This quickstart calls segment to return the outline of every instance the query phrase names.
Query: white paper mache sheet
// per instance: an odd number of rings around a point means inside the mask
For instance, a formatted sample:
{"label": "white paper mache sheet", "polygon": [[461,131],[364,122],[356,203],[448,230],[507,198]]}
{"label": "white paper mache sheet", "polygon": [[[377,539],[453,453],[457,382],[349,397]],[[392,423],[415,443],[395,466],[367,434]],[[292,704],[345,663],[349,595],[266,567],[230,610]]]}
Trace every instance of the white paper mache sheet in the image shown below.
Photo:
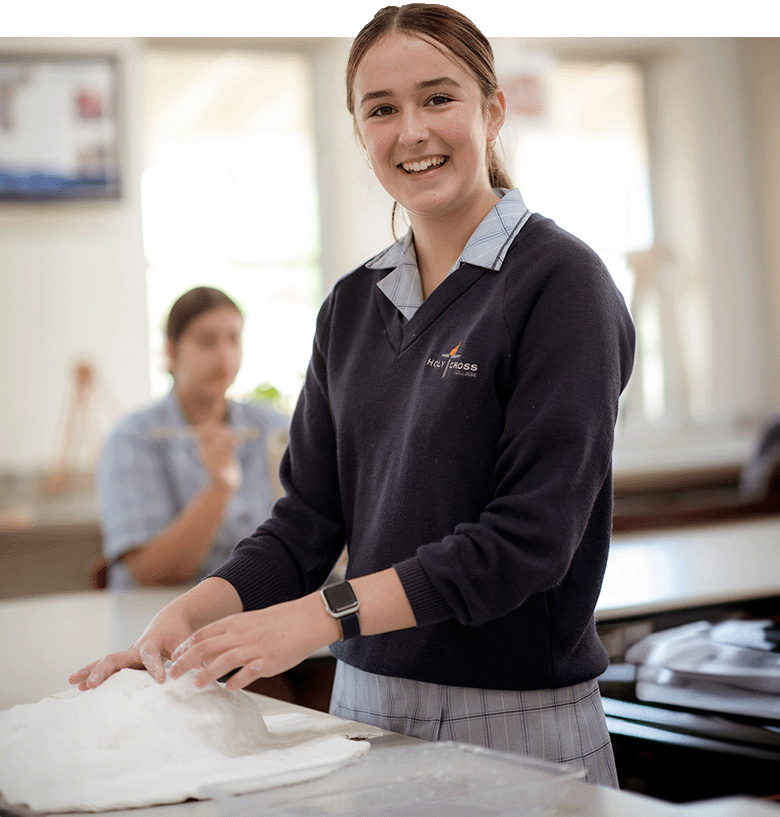
{"label": "white paper mache sheet", "polygon": [[0,712],[0,792],[7,804],[28,806],[35,812],[98,811],[176,803],[190,798],[209,799],[209,788],[228,794],[241,794],[316,778],[327,774],[369,750],[368,741],[350,739],[376,737],[382,731],[367,725],[299,714],[262,715],[253,695],[242,691],[229,691],[216,682],[201,691],[194,686],[195,671],[159,685],[146,671],[123,669],[95,689],[84,692],[71,690]]}

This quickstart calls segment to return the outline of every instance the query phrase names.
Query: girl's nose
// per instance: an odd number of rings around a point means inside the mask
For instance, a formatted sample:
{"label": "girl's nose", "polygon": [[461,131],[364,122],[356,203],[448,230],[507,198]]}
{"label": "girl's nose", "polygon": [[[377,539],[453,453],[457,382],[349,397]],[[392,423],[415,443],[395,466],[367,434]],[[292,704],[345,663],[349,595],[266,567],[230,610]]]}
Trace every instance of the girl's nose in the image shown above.
{"label": "girl's nose", "polygon": [[425,125],[424,118],[413,111],[409,111],[403,114],[399,135],[399,142],[406,146],[412,146],[424,141],[427,136],[428,131]]}
{"label": "girl's nose", "polygon": [[222,362],[226,365],[234,363],[240,356],[240,348],[234,341],[227,341],[219,345],[218,353]]}

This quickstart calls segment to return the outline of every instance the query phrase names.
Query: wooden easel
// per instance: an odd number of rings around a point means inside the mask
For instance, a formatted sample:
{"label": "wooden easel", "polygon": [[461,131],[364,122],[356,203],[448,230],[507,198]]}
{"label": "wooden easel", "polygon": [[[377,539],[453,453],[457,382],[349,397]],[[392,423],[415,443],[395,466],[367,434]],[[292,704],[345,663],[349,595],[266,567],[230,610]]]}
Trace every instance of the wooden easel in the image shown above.
{"label": "wooden easel", "polygon": [[103,441],[103,425],[101,421],[106,419],[108,414],[117,414],[105,410],[110,407],[116,409],[115,403],[104,388],[99,390],[96,367],[90,362],[81,358],[73,366],[70,392],[60,454],[55,466],[42,480],[42,491],[49,495],[92,488],[94,484],[94,469]]}

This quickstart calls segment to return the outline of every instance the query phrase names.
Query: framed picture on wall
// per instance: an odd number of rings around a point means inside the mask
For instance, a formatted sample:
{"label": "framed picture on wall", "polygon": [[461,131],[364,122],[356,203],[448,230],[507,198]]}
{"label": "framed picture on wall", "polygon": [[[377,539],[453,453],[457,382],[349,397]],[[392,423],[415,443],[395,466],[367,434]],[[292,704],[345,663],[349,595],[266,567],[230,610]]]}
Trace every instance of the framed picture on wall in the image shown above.
{"label": "framed picture on wall", "polygon": [[117,94],[118,74],[116,57],[100,55],[37,55],[0,53],[0,201],[30,201],[108,199],[120,197],[119,124],[117,114]]}

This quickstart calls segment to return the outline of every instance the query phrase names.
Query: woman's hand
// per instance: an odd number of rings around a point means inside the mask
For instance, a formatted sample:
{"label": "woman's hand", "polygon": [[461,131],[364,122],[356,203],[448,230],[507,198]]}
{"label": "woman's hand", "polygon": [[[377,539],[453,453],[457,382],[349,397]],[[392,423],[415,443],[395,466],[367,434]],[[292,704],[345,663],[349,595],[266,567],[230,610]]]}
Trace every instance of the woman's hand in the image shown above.
{"label": "woman's hand", "polygon": [[235,491],[240,485],[242,478],[241,466],[235,452],[240,438],[224,423],[211,419],[196,426],[195,431],[199,447],[199,454],[213,484]]}
{"label": "woman's hand", "polygon": [[326,611],[319,593],[313,593],[300,599],[275,605],[264,609],[228,616],[195,632],[176,649],[171,657],[174,662],[169,671],[170,678],[177,678],[192,669],[200,669],[195,685],[202,687],[238,668],[242,668],[226,682],[226,687],[231,690],[242,688],[258,678],[277,675],[297,665],[318,649],[340,638],[340,626]]}

